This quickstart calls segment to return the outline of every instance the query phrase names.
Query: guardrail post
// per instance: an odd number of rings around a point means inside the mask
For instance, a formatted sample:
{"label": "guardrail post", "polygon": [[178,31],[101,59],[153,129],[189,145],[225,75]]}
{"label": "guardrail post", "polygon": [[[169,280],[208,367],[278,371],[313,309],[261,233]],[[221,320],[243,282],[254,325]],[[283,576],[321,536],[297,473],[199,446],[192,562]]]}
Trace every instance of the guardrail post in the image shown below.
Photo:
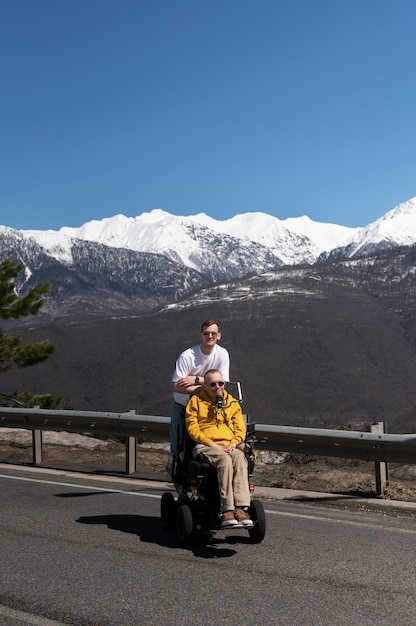
{"label": "guardrail post", "polygon": [[32,430],[32,460],[33,464],[38,465],[43,463],[43,449],[42,442],[43,438],[42,435],[42,431],[38,430]]}
{"label": "guardrail post", "polygon": [[[137,472],[137,437],[133,436],[128,436],[126,439],[126,473],[129,475]],[[129,413],[134,414],[136,413],[134,409],[129,411]]]}
{"label": "guardrail post", "polygon": [[[375,462],[376,493],[376,497],[385,497],[388,485],[388,464],[384,462]],[[383,434],[387,432],[386,423],[384,422],[378,422],[371,425],[371,432],[376,433]]]}

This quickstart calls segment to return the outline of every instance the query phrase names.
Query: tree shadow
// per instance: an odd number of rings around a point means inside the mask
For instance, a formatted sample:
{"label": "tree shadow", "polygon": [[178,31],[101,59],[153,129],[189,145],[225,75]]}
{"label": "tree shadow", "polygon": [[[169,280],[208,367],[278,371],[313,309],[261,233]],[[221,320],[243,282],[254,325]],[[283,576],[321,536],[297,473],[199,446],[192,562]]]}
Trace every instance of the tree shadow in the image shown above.
{"label": "tree shadow", "polygon": [[333,502],[340,501],[338,502],[353,501],[360,498],[371,499],[376,499],[376,495],[374,491],[369,491],[367,492],[359,490],[352,490],[348,491],[340,491],[336,493],[330,494],[325,493],[321,494],[317,493],[316,496],[306,495],[300,495],[292,496],[282,499],[289,502],[315,503],[324,504],[328,502]]}
{"label": "tree shadow", "polygon": [[147,542],[156,544],[166,548],[191,550],[196,557],[203,558],[217,558],[232,557],[237,553],[235,549],[229,548],[225,544],[249,543],[248,538],[239,536],[231,537],[214,537],[212,533],[196,533],[191,544],[185,548],[180,546],[175,532],[164,531],[160,517],[136,515],[106,514],[108,515],[84,516],[80,517],[75,521],[82,524],[105,525],[111,530],[137,535],[142,542]]}

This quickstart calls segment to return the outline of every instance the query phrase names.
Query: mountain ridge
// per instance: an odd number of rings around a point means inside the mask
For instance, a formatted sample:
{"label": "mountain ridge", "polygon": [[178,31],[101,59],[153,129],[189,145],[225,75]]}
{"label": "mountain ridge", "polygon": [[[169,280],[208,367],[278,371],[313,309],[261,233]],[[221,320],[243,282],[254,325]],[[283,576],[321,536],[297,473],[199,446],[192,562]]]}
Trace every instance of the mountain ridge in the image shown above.
{"label": "mountain ridge", "polygon": [[[369,226],[358,229],[314,222],[306,216],[281,220],[262,212],[241,214],[226,220],[216,220],[204,214],[186,217],[174,216],[158,208],[131,219],[119,214],[111,218],[87,222],[78,229],[64,227],[57,231],[17,231],[8,227],[0,227],[1,236],[0,261],[9,257],[24,261],[27,270],[17,281],[18,290],[28,289],[40,279],[53,278],[51,291],[40,317],[55,319],[83,315],[105,315],[117,314],[116,300],[120,300],[120,314],[143,312],[176,300],[198,288],[243,276],[249,273],[260,273],[284,265],[310,264],[320,260],[347,257],[416,242],[416,197],[397,207]],[[103,264],[87,261],[102,256]],[[125,271],[125,265],[132,269],[131,275]],[[143,297],[144,284],[149,297]],[[329,252],[322,249],[331,244]]]}
{"label": "mountain ridge", "polygon": [[[202,213],[194,216],[176,216],[159,209],[155,209],[132,218],[119,214],[109,218],[87,222],[79,228],[62,227],[59,231],[38,231],[34,230],[18,231],[23,234],[32,237],[53,254],[58,248],[68,248],[67,239],[79,239],[103,244],[111,247],[131,249],[140,252],[157,252],[170,255],[172,248],[189,245],[188,233],[200,229],[206,229],[218,235],[227,235],[239,241],[251,241],[269,248],[284,264],[315,261],[318,254],[324,251],[325,246],[335,247],[347,239],[347,235],[354,233],[356,229],[337,225],[314,222],[306,217],[282,220],[262,212],[240,214],[226,220],[217,220]],[[189,266],[185,256],[182,261]],[[284,224],[290,224],[290,229]]]}
{"label": "mountain ridge", "polygon": [[63,227],[59,230],[16,230],[0,225],[0,232],[15,233],[24,238],[33,238],[47,253],[59,260],[70,262],[71,240],[83,240],[119,248],[123,248],[141,252],[161,253],[190,267],[199,270],[189,259],[197,251],[199,236],[229,235],[236,245],[246,240],[266,247],[284,264],[293,264],[317,261],[319,257],[343,250],[347,256],[371,251],[368,246],[385,247],[399,245],[411,245],[416,242],[416,196],[398,205],[374,222],[364,227],[347,227],[332,223],[315,222],[305,215],[283,220],[263,212],[240,213],[226,220],[217,220],[203,213],[189,216],[175,216],[159,208],[133,217],[127,217],[122,214],[100,220],[93,220],[85,223],[79,228]]}

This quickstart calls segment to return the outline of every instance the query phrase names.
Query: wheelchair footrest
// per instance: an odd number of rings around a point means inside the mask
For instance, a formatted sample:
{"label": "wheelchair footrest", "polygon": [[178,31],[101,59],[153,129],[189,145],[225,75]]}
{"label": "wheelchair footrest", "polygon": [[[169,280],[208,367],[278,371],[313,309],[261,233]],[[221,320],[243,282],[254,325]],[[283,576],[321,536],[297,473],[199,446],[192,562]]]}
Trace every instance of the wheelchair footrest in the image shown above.
{"label": "wheelchair footrest", "polygon": [[239,530],[243,529],[247,530],[253,526],[249,527],[248,527],[242,524],[238,524],[234,525],[231,525],[222,527],[220,526],[217,527],[216,530],[221,531]]}

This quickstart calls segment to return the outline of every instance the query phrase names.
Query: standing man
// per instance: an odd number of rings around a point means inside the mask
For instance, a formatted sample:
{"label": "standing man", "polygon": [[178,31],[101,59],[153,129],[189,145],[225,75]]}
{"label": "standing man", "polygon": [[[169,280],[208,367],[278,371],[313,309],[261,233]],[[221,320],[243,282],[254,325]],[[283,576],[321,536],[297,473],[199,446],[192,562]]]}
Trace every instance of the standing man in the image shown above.
{"label": "standing man", "polygon": [[218,322],[212,320],[207,320],[202,323],[200,335],[202,343],[189,348],[180,354],[176,362],[175,370],[172,378],[174,397],[171,420],[170,441],[170,454],[176,456],[183,450],[185,426],[185,409],[191,395],[200,391],[204,381],[204,373],[211,369],[216,369],[222,372],[224,382],[229,380],[229,367],[230,363],[228,351],[217,343],[221,338]]}

